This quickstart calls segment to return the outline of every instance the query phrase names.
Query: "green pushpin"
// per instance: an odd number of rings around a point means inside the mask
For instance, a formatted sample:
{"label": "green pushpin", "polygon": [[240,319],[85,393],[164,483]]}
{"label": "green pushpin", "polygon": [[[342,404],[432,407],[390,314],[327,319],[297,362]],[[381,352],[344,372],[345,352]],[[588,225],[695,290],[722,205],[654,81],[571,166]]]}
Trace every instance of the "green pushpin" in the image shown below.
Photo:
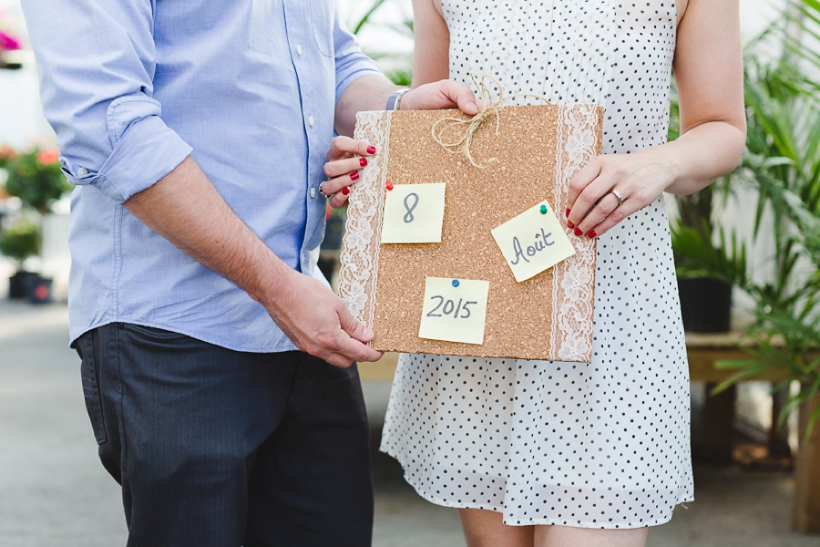
{"label": "green pushpin", "polygon": [[543,203],[540,207],[540,213],[543,214],[547,214],[548,210],[547,206],[544,204]]}

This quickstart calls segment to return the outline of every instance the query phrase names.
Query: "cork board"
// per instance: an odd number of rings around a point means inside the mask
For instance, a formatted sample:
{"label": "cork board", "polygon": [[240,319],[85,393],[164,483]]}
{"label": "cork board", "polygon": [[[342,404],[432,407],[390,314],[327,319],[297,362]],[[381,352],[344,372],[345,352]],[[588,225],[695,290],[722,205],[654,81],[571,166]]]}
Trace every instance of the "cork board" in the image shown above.
{"label": "cork board", "polygon": [[[569,235],[577,254],[550,269],[520,283],[516,281],[490,231],[545,199],[558,212],[564,212],[570,178],[601,151],[603,107],[584,105],[511,106],[501,108],[498,135],[494,122],[486,121],[473,138],[472,151],[478,163],[493,157],[499,161],[485,170],[474,167],[463,156],[449,153],[433,139],[431,127],[443,117],[465,116],[457,111],[362,112],[358,115],[356,137],[375,145],[378,151],[351,190],[340,270],[340,293],[352,314],[375,331],[374,348],[380,351],[587,362],[591,359],[596,240]],[[418,338],[426,277],[439,277],[490,281],[483,345],[470,344]],[[386,179],[398,184],[446,182],[446,207],[440,244],[379,244],[386,188]]]}

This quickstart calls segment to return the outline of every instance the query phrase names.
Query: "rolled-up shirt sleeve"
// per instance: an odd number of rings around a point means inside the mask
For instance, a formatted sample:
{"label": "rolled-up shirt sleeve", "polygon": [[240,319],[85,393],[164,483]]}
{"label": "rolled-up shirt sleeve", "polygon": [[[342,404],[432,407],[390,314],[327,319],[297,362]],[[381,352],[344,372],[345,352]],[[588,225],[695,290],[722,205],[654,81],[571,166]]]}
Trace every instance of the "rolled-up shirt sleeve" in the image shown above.
{"label": "rolled-up shirt sleeve", "polygon": [[121,203],[160,180],[191,154],[192,148],[162,120],[161,104],[153,98],[153,79],[156,63],[153,24],[152,0],[73,0],[69,2],[54,2],[43,0],[26,0],[23,5],[28,29],[38,65],[43,106],[46,117],[56,133],[63,169],[72,184],[93,186],[115,201]]}
{"label": "rolled-up shirt sleeve", "polygon": [[337,8],[333,28],[334,36],[336,83],[336,102],[338,102],[343,93],[352,82],[361,77],[368,74],[381,74],[375,62],[363,53],[354,35],[349,32],[341,20]]}

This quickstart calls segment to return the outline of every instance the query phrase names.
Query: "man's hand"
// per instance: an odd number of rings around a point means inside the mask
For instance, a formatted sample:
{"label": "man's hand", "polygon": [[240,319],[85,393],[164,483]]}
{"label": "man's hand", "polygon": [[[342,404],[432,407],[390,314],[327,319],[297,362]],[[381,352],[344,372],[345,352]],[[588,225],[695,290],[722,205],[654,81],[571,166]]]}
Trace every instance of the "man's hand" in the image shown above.
{"label": "man's hand", "polygon": [[[352,82],[341,96],[336,106],[336,121],[335,126],[339,135],[352,136],[357,112],[385,110],[388,97],[400,88],[381,75],[366,75]],[[419,86],[404,94],[400,103],[401,110],[424,110],[454,108],[459,108],[468,115],[474,115],[478,113],[480,106],[473,92],[467,86],[448,80],[443,80]]]}
{"label": "man's hand", "polygon": [[464,85],[448,80],[440,80],[440,81],[422,85],[403,94],[400,104],[400,110],[430,110],[437,109],[458,108],[468,115],[474,115],[478,113],[480,107],[473,91]]}
{"label": "man's hand", "polygon": [[268,248],[231,210],[193,159],[189,157],[170,173],[150,188],[136,194],[125,203],[125,207],[138,219],[204,265],[234,282],[248,292],[249,296],[264,306],[272,318],[301,350],[323,359],[336,366],[347,367],[355,360],[377,360],[382,355],[363,344],[373,339],[373,334],[347,312],[342,300],[318,281],[291,269]]}
{"label": "man's hand", "polygon": [[276,323],[288,336],[299,349],[338,367],[348,368],[354,361],[378,361],[383,354],[365,345],[373,339],[373,331],[367,328],[348,312],[341,298],[332,293],[327,287],[317,280],[290,269],[290,275],[278,286],[275,297],[269,301],[259,300]]}

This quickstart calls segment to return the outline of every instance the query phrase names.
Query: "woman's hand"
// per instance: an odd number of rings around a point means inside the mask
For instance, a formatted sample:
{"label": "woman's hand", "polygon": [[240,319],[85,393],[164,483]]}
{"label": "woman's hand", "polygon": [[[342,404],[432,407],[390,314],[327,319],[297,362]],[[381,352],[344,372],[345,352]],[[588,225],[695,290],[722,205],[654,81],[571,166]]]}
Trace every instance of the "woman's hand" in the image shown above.
{"label": "woman's hand", "polygon": [[327,153],[328,162],[324,165],[324,171],[329,180],[322,183],[319,188],[321,193],[329,197],[329,204],[335,208],[344,206],[347,202],[350,191],[350,186],[356,183],[359,179],[359,171],[368,164],[367,157],[373,156],[377,152],[376,148],[365,142],[342,136],[338,136],[333,140],[330,148]]}
{"label": "woman's hand", "polygon": [[663,153],[661,147],[655,147],[632,154],[614,154],[600,155],[576,173],[570,183],[566,214],[568,227],[574,230],[576,236],[593,238],[601,235],[632,214],[655,201],[670,184],[676,180],[676,169]]}

